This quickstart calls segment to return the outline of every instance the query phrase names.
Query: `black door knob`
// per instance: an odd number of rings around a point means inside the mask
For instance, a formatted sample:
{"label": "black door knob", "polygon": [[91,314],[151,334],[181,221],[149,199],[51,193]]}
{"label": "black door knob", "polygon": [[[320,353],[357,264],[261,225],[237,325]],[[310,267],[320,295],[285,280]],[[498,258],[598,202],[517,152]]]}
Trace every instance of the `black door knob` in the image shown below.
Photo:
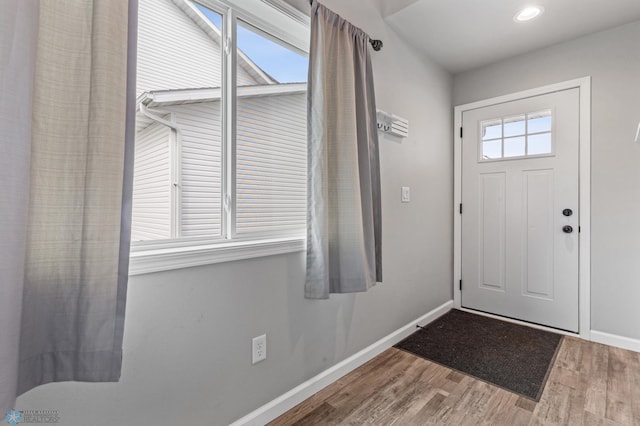
{"label": "black door knob", "polygon": [[573,227],[569,225],[565,225],[564,227],[563,225],[562,231],[565,233],[572,233],[573,231]]}
{"label": "black door knob", "polygon": [[564,209],[562,212],[563,215],[568,217],[572,215],[573,213],[572,209]]}

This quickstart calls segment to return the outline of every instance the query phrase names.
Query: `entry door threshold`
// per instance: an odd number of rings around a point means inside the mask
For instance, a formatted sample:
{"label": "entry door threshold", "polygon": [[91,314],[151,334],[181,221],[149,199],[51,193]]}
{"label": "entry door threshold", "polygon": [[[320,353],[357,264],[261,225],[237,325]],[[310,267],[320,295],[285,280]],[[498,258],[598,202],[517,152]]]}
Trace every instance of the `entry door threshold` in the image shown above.
{"label": "entry door threshold", "polygon": [[580,338],[579,333],[569,331],[538,324],[520,320],[508,317],[498,315],[478,310],[462,307],[458,308],[462,311],[487,317],[507,322],[529,327],[553,333]]}

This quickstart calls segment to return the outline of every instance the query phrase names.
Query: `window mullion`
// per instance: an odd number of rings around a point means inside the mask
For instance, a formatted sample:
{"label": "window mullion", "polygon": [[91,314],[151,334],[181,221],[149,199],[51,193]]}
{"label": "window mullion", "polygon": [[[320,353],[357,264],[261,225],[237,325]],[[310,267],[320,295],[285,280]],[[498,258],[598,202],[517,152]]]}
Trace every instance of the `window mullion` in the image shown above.
{"label": "window mullion", "polygon": [[235,237],[236,219],[236,175],[236,85],[237,74],[236,69],[236,24],[237,20],[235,12],[229,8],[224,18],[223,31],[223,43],[224,49],[223,58],[224,70],[222,78],[223,100],[223,157],[222,161],[223,179],[222,195],[223,199],[223,235],[227,240]]}

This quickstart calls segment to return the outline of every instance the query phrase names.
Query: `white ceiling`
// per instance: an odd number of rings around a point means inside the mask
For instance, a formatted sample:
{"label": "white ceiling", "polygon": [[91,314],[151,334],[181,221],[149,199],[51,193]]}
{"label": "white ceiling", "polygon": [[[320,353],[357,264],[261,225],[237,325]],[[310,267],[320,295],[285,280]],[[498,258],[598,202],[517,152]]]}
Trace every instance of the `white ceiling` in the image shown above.
{"label": "white ceiling", "polygon": [[[506,58],[579,37],[583,35],[611,28],[640,19],[640,0],[530,0],[429,0],[376,0],[380,10],[389,24],[401,37],[454,74],[482,66]],[[517,23],[512,19],[518,10],[532,4],[542,6],[545,12],[537,19],[524,23]]]}
{"label": "white ceiling", "polygon": [[404,8],[420,0],[374,0],[378,8],[385,17],[393,14]]}

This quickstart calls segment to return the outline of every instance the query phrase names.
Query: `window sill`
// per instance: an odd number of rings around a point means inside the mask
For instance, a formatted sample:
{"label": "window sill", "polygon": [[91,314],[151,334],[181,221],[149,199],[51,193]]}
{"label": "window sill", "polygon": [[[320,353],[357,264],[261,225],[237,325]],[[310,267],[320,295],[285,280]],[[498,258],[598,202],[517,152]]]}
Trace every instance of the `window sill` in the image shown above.
{"label": "window sill", "polygon": [[255,240],[250,241],[194,245],[183,247],[175,247],[146,249],[140,246],[131,250],[129,272],[130,276],[212,264],[260,257],[297,252],[305,250],[305,238],[299,237],[295,238],[286,238]]}

